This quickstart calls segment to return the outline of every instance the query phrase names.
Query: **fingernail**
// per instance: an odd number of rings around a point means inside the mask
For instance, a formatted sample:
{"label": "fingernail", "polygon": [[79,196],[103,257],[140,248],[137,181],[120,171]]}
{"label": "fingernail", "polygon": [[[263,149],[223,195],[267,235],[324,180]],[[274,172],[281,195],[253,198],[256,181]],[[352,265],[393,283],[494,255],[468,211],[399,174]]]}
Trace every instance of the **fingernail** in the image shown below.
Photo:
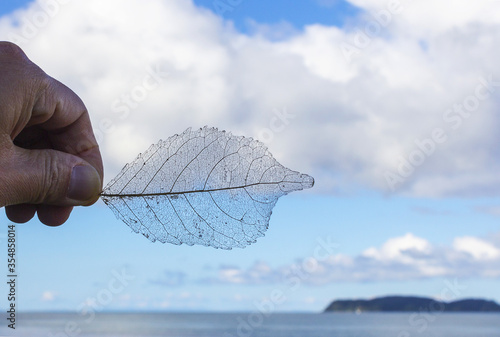
{"label": "fingernail", "polygon": [[80,165],[74,167],[72,171],[71,178],[67,194],[67,198],[79,201],[85,201],[89,200],[95,196],[100,192],[100,178],[96,170],[92,166],[86,165]]}

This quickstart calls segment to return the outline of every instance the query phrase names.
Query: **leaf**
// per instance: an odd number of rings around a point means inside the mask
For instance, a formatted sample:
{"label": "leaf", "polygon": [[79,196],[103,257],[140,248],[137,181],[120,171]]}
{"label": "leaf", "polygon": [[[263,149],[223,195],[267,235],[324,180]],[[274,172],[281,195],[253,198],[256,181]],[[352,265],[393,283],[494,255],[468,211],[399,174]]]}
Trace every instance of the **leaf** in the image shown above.
{"label": "leaf", "polygon": [[238,137],[217,129],[206,127],[195,131],[189,129],[180,135],[176,135],[151,147],[129,164],[106,186],[101,195],[104,202],[112,209],[116,216],[130,226],[134,232],[142,234],[150,240],[155,241],[192,245],[196,244],[225,249],[236,247],[242,248],[256,241],[268,228],[269,220],[278,198],[291,192],[311,187],[315,184],[312,177],[285,168],[275,160],[264,144],[250,138]]}

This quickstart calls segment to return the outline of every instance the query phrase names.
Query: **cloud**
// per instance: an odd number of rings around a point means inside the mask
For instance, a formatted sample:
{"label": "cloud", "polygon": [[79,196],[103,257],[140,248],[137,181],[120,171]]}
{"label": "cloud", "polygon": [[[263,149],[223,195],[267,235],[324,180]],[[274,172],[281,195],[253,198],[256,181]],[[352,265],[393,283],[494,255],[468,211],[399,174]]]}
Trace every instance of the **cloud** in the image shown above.
{"label": "cloud", "polygon": [[402,30],[415,36],[426,37],[432,37],[457,28],[464,27],[478,23],[481,24],[498,24],[500,17],[499,11],[491,11],[492,8],[498,6],[498,2],[494,0],[483,0],[475,2],[471,2],[466,0],[458,0],[453,2],[453,6],[446,2],[437,2],[430,0],[423,0],[416,2],[409,0],[399,0],[395,1],[379,0],[349,0],[350,3],[364,9],[368,12],[373,13],[386,9],[394,3],[398,5],[400,12],[399,19],[395,29]]}
{"label": "cloud", "polygon": [[437,209],[431,208],[433,207],[419,206],[415,206],[410,209],[415,212],[423,215],[440,216],[444,216],[452,214],[452,212],[448,210]]}
{"label": "cloud", "polygon": [[495,216],[500,216],[500,206],[496,205],[490,205],[486,206],[479,206],[475,208],[475,210],[481,213],[487,214]]}
{"label": "cloud", "polygon": [[186,281],[187,276],[185,272],[179,271],[171,271],[167,270],[163,272],[163,273],[159,278],[152,280],[149,281],[151,284],[170,287],[176,287],[180,286],[185,285],[187,280]]}
{"label": "cloud", "polygon": [[44,302],[52,302],[56,300],[57,298],[57,293],[53,291],[45,291],[42,293],[41,300]]}
{"label": "cloud", "polygon": [[[87,103],[103,151],[108,179],[112,178],[122,166],[159,139],[181,132],[188,127],[214,126],[261,139],[270,132],[269,146],[278,159],[285,164],[316,176],[316,192],[336,193],[357,187],[405,193],[416,196],[494,196],[500,187],[498,145],[500,74],[500,44],[500,2],[488,0],[476,2],[461,0],[451,5],[436,1],[402,2],[402,7],[389,16],[380,17],[380,11],[387,10],[388,1],[350,0],[366,13],[344,28],[311,25],[298,32],[289,32],[285,26],[279,35],[269,27],[254,24],[255,35],[245,35],[236,31],[232,24],[188,1],[88,0],[48,7],[41,1],[0,20],[0,33],[21,45],[32,59],[51,75],[73,88]],[[295,117],[287,125],[276,118],[276,112],[285,109]]]}
{"label": "cloud", "polygon": [[453,247],[456,251],[465,253],[471,255],[474,259],[479,260],[496,260],[500,259],[500,249],[493,244],[477,238],[471,237],[462,237],[454,239]]}
{"label": "cloud", "polygon": [[389,239],[380,247],[371,247],[356,256],[348,256],[341,254],[333,255],[325,259],[307,258],[289,265],[273,268],[263,261],[256,262],[252,267],[245,269],[235,267],[221,266],[216,276],[203,281],[206,283],[219,284],[238,284],[255,285],[285,283],[300,283],[311,286],[320,286],[333,283],[344,282],[361,282],[406,281],[419,279],[440,278],[500,278],[500,247],[499,242],[473,237],[459,237],[455,239],[452,245],[448,247],[432,245],[426,240],[409,233],[403,236]]}

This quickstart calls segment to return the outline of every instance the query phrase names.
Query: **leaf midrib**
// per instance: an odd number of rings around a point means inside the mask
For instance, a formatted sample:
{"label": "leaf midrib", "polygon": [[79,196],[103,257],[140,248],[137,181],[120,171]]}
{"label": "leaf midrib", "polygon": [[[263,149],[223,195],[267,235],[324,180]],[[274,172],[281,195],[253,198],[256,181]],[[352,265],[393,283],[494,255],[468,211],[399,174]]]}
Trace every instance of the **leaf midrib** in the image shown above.
{"label": "leaf midrib", "polygon": [[233,190],[238,189],[242,189],[259,185],[275,185],[283,183],[298,183],[296,182],[283,181],[279,182],[256,183],[247,185],[231,187],[222,188],[205,190],[186,191],[178,192],[168,192],[154,193],[132,194],[109,194],[101,193],[100,196],[103,197],[140,197],[157,196],[180,195],[190,194],[197,193],[205,193],[221,191]]}

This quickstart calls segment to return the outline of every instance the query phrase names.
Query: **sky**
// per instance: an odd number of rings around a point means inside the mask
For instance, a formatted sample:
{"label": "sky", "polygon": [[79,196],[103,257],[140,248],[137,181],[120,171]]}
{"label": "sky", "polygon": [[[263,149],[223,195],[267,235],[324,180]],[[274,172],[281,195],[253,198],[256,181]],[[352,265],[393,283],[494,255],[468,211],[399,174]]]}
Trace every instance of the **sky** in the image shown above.
{"label": "sky", "polygon": [[[86,208],[76,208],[67,224],[57,228],[46,228],[36,219],[17,227],[18,257],[18,308],[22,311],[131,311],[294,311],[321,312],[332,300],[343,298],[367,298],[386,295],[420,295],[449,300],[477,297],[500,301],[500,197],[499,155],[500,97],[500,2],[456,0],[453,8],[437,1],[323,0],[277,1],[139,0],[79,1],[46,0],[37,2],[13,1],[0,3],[0,32],[2,39],[18,43],[30,58],[49,74],[74,89],[88,107],[104,159],[106,183],[151,144],[192,127],[212,126],[263,141],[282,164],[315,177],[315,188],[283,197],[274,209],[267,234],[245,249],[219,250],[207,247],[152,243],[126,226],[101,202]],[[6,252],[7,219],[2,213],[1,251]],[[158,83],[145,89],[143,82],[153,79]],[[6,270],[4,253],[1,268]]]}

